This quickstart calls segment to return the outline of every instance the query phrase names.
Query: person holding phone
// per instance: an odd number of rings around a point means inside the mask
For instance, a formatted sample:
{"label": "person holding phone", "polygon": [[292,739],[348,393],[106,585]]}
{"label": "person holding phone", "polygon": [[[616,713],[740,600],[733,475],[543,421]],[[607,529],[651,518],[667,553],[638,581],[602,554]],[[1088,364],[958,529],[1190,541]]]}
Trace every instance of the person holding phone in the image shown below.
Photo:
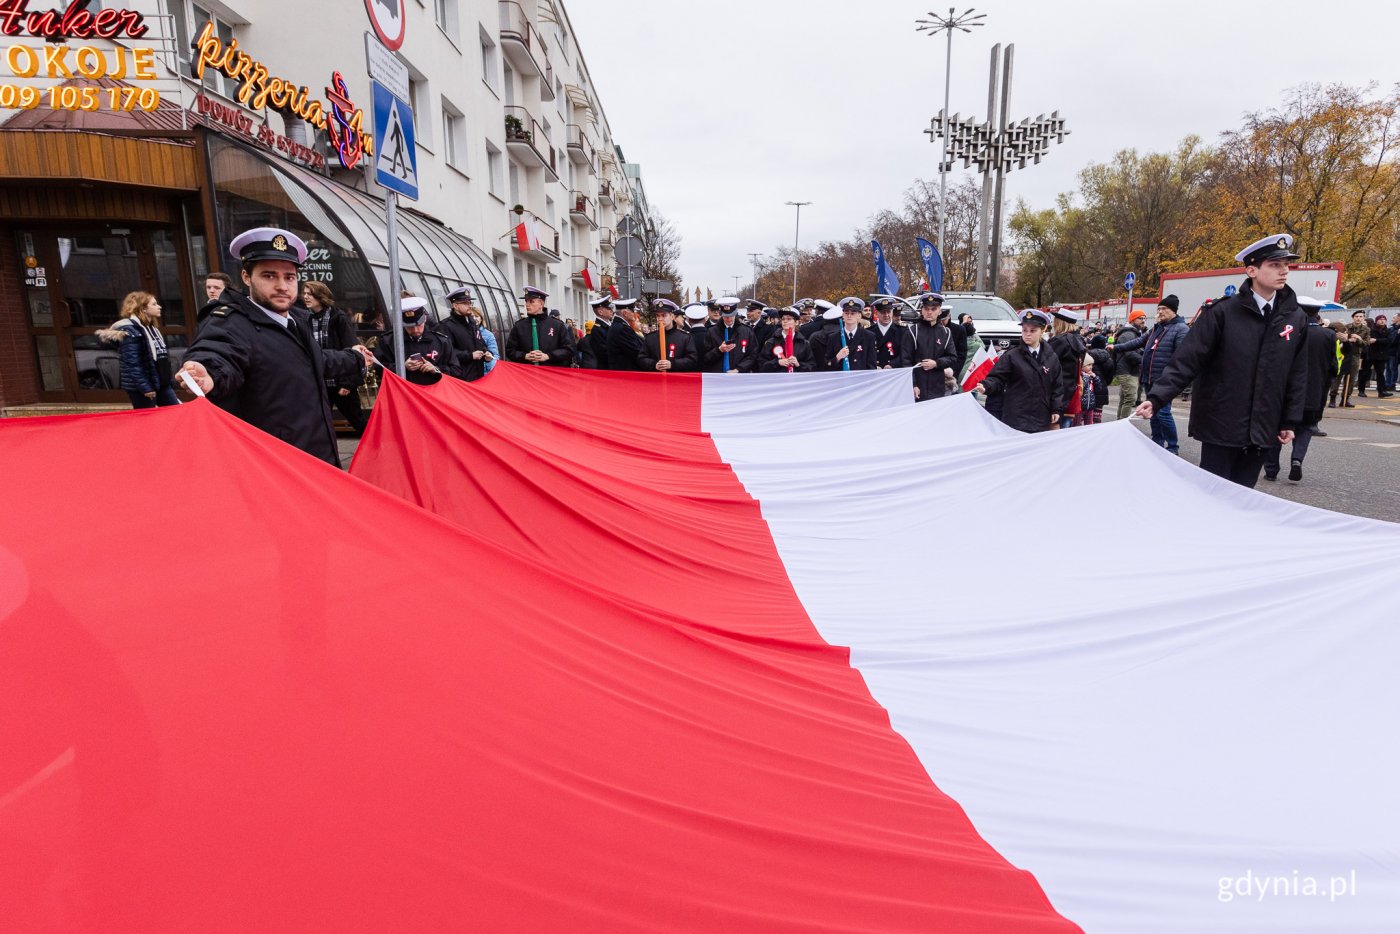
{"label": "person holding phone", "polygon": [[[429,318],[426,299],[418,297],[401,299],[402,326],[404,330],[405,377],[411,382],[420,385],[427,385],[439,382],[445,374],[462,379],[451,343],[447,338],[428,328]],[[395,371],[394,341],[386,337],[379,341],[373,354],[386,371]]]}

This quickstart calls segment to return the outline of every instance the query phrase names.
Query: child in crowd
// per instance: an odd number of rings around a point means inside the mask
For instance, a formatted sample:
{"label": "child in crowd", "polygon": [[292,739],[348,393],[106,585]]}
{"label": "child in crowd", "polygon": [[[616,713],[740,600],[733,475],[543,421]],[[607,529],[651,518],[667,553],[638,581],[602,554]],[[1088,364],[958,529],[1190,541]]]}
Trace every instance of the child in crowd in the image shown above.
{"label": "child in crowd", "polygon": [[1106,387],[1102,379],[1096,371],[1094,357],[1086,355],[1083,360],[1081,371],[1081,412],[1074,417],[1074,427],[1101,423],[1103,410],[1107,394]]}

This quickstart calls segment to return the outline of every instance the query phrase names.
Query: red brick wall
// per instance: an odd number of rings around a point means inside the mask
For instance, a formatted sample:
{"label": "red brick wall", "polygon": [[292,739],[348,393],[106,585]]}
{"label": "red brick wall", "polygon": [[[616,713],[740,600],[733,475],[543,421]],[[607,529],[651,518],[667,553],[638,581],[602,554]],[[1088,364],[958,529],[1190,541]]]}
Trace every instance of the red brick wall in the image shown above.
{"label": "red brick wall", "polygon": [[37,403],[39,385],[37,367],[28,333],[18,253],[14,237],[14,231],[9,225],[0,225],[0,407]]}

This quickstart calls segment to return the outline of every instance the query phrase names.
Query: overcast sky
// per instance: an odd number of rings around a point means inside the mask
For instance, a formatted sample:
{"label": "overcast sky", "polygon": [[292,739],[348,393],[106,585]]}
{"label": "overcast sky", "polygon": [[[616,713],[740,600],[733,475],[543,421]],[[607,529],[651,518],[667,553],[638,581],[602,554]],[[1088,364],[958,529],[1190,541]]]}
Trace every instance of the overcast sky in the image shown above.
{"label": "overcast sky", "polygon": [[[794,239],[794,211],[784,201],[812,201],[801,214],[801,244],[846,238],[877,209],[900,206],[902,193],[918,177],[936,178],[937,148],[923,131],[942,105],[946,41],[914,31],[929,3],[880,0],[841,3],[788,0],[655,0],[564,0],[613,133],[630,161],[639,162],[651,203],[676,223],[683,240],[681,271],[687,285],[732,292],[735,275],[751,280],[750,251],[766,254]],[[1007,209],[1020,197],[1046,208],[1058,192],[1074,189],[1079,169],[1125,148],[1165,151],[1192,132],[1211,142],[1248,112],[1278,106],[1286,89],[1307,82],[1377,83],[1385,89],[1400,81],[1400,59],[1395,49],[1400,13],[1386,2],[1349,0],[1324,4],[1277,0],[1265,6],[1182,0],[1159,4],[993,0],[976,6],[986,25],[954,38],[951,110],[985,117],[990,48],[996,42],[1016,44],[1011,106],[1013,120],[1059,110],[1072,134],[1043,161],[1007,176]]]}

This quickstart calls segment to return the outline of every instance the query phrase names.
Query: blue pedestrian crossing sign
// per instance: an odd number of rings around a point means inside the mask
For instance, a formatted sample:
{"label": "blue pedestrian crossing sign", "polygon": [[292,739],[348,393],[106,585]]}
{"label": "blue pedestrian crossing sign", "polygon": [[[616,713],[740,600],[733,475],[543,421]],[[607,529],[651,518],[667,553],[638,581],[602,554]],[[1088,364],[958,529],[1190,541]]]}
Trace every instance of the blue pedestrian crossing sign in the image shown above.
{"label": "blue pedestrian crossing sign", "polygon": [[411,107],[394,95],[377,81],[372,81],[373,128],[376,145],[375,172],[377,184],[410,199],[417,200],[419,196],[413,114]]}

